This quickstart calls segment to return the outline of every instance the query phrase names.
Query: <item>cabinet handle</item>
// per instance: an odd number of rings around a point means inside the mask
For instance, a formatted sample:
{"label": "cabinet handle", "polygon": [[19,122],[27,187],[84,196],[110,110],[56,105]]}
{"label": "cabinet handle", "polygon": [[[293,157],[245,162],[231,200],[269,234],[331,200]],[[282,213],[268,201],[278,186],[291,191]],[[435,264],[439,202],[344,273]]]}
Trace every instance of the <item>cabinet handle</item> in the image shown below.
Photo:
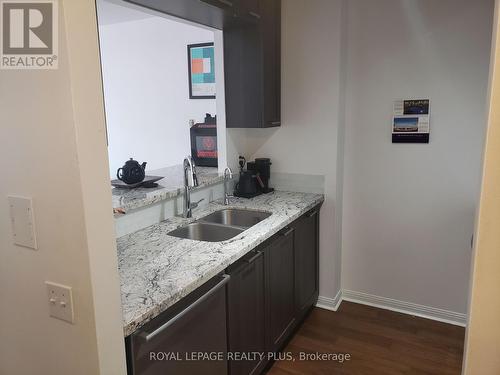
{"label": "cabinet handle", "polygon": [[223,4],[230,7],[233,7],[233,3],[231,1],[227,0],[199,0],[202,2],[213,6],[217,6],[217,5],[213,3],[219,2],[217,3]]}
{"label": "cabinet handle", "polygon": [[167,329],[197,306],[206,300],[212,295],[224,286],[229,280],[231,276],[224,274],[221,281],[219,282],[213,287],[203,295],[191,304],[160,327],[150,333],[143,331],[137,335],[146,342],[150,341]]}
{"label": "cabinet handle", "polygon": [[281,121],[273,121],[269,123],[272,125],[281,125]]}
{"label": "cabinet handle", "polygon": [[316,215],[318,212],[319,211],[315,210],[313,211],[308,214],[307,215],[308,218],[310,218]]}
{"label": "cabinet handle", "polygon": [[219,2],[230,7],[233,7],[233,3],[231,1],[227,0],[216,0]]}
{"label": "cabinet handle", "polygon": [[257,260],[259,258],[263,255],[263,252],[260,251],[255,254],[257,255],[255,255],[249,259],[246,260],[247,263],[250,264]]}
{"label": "cabinet handle", "polygon": [[254,18],[261,19],[261,16],[258,14],[252,11],[250,11],[249,14],[250,15],[254,17]]}
{"label": "cabinet handle", "polygon": [[289,229],[284,229],[286,230],[281,232],[278,234],[284,237],[286,237],[289,236],[292,232],[293,234],[294,229],[292,228],[287,228]]}

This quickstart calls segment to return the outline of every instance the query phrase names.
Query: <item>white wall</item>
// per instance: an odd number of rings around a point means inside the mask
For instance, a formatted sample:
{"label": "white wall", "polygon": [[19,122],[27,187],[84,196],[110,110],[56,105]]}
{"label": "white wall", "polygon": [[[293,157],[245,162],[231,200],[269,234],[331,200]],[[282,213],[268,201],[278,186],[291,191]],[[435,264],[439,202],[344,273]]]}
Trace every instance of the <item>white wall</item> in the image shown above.
{"label": "white wall", "polygon": [[[462,313],[466,312],[471,252],[470,242],[474,227],[474,217],[479,189],[481,156],[485,131],[485,115],[493,0],[415,0],[411,1],[389,0],[350,0],[348,10],[348,55],[343,226],[342,267],[343,289],[350,290]],[[392,144],[390,130],[393,99],[406,98],[431,98],[431,125],[430,144]]]}
{"label": "white wall", "polygon": [[339,119],[342,112],[340,95],[342,82],[341,69],[341,0],[283,0],[282,5],[282,126],[278,129],[228,129],[228,163],[237,164],[237,152],[241,153],[248,158],[259,157],[270,157],[272,161],[272,172],[324,176],[325,202],[321,211],[320,246],[320,296],[334,298],[340,289],[340,248],[337,243],[339,236],[339,223],[335,216],[341,212],[336,210],[338,189],[337,178]]}
{"label": "white wall", "polygon": [[[105,129],[98,61],[97,28],[93,1],[59,1],[59,69],[52,71],[0,71],[0,103],[2,143],[0,150],[0,167],[3,172],[0,189],[0,373],[21,375],[76,374],[124,374],[125,368],[119,285],[106,155]],[[11,225],[6,197],[9,193],[33,197],[36,229],[39,247],[37,251],[15,246],[11,238]],[[44,283],[47,279],[73,287],[75,325],[49,317],[47,296]]]}
{"label": "white wall", "polygon": [[141,162],[147,161],[149,170],[180,164],[185,156],[190,154],[189,120],[193,119],[197,122],[203,122],[206,113],[216,114],[216,99],[189,99],[187,44],[214,42],[214,32],[205,28],[197,27],[148,13],[104,1],[99,1],[99,31],[105,93],[106,115],[109,141],[110,174],[113,178],[118,170],[130,156]]}

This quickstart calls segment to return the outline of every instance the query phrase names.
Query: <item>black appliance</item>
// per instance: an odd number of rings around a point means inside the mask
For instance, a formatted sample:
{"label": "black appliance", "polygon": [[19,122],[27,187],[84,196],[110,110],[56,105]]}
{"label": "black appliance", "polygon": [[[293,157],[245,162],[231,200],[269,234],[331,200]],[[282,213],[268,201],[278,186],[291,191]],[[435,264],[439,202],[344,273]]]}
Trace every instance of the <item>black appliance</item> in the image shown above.
{"label": "black appliance", "polygon": [[[211,375],[226,375],[228,366],[227,358],[226,285],[230,279],[230,275],[221,275],[212,279],[126,338],[127,362],[129,375],[197,374]],[[204,353],[221,353],[222,355],[212,360],[192,356]]]}
{"label": "black appliance", "polygon": [[[236,185],[234,195],[240,197],[247,198],[251,198],[256,196],[274,191],[274,189],[269,187],[270,171],[271,162],[269,158],[259,158],[254,161],[246,163],[245,157],[240,156],[239,160],[240,168],[240,176],[239,181]],[[245,163],[247,168],[248,169],[244,170]]]}
{"label": "black appliance", "polygon": [[268,158],[256,158],[254,162],[247,163],[247,169],[254,171],[257,176],[259,176],[260,180],[258,186],[257,186],[263,194],[273,192],[274,188],[269,187],[270,175],[270,168],[272,164],[271,160]]}
{"label": "black appliance", "polygon": [[235,191],[234,195],[238,197],[247,198],[251,198],[260,195],[261,193],[257,187],[257,177],[253,171],[241,171],[239,179],[235,186]]}
{"label": "black appliance", "polygon": [[216,118],[207,114],[204,123],[197,123],[190,128],[191,148],[191,155],[194,161],[197,166],[218,167],[217,131]]}

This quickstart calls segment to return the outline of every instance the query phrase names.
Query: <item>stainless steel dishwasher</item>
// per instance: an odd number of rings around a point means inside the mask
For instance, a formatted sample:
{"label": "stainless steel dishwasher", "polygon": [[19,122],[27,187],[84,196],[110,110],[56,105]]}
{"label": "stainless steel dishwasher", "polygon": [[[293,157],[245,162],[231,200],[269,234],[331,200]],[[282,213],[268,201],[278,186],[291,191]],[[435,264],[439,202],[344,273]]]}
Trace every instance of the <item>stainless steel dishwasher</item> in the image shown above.
{"label": "stainless steel dishwasher", "polygon": [[226,304],[226,285],[229,280],[229,275],[221,275],[211,280],[182,300],[126,338],[128,369],[128,375],[193,375],[197,374],[212,375],[225,375],[229,371],[226,357],[227,349]]}

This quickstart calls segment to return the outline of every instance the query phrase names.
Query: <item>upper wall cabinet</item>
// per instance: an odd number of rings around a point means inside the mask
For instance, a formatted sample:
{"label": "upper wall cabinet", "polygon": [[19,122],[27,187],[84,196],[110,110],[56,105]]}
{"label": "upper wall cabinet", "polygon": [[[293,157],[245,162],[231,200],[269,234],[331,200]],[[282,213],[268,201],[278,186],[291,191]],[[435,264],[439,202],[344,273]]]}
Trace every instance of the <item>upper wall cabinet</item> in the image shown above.
{"label": "upper wall cabinet", "polygon": [[281,0],[239,0],[235,19],[224,27],[224,60],[226,95],[226,123],[228,128],[258,128],[275,127],[281,125]]}

